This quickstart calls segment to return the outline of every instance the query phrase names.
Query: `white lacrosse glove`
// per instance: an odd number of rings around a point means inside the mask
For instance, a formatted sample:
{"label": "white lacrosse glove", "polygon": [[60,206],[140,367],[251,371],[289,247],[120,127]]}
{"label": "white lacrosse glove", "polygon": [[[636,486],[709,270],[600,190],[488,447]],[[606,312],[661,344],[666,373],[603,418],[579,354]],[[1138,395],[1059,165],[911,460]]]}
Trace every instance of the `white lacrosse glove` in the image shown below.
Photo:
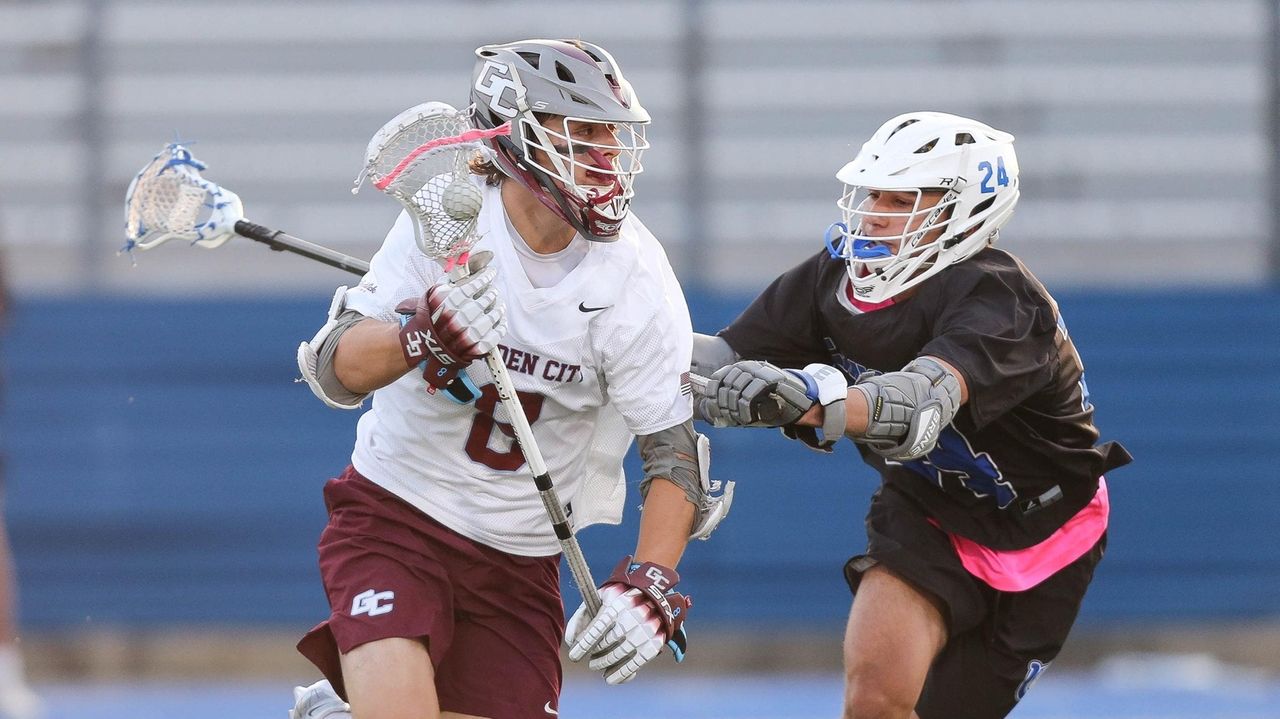
{"label": "white lacrosse glove", "polygon": [[297,686],[293,690],[296,705],[289,712],[289,719],[351,719],[350,706],[338,696],[326,678],[306,687]]}
{"label": "white lacrosse glove", "polygon": [[505,308],[492,284],[496,278],[496,269],[488,265],[493,253],[481,252],[471,256],[465,271],[452,273],[433,284],[420,298],[405,300],[395,310],[402,315],[402,327],[399,334],[401,349],[408,367],[422,367],[424,377],[433,387],[446,388],[467,365],[492,351],[507,331]]}
{"label": "white lacrosse glove", "polygon": [[680,578],[675,570],[651,563],[636,564],[628,554],[617,566],[598,591],[603,606],[594,619],[589,616],[584,602],[569,621],[566,636],[570,660],[577,662],[589,656],[589,669],[603,672],[606,682],[611,685],[624,683],[634,678],[641,667],[658,655],[665,645],[670,646],[677,662],[682,661],[688,644],[683,623],[692,604],[691,599],[673,590]]}

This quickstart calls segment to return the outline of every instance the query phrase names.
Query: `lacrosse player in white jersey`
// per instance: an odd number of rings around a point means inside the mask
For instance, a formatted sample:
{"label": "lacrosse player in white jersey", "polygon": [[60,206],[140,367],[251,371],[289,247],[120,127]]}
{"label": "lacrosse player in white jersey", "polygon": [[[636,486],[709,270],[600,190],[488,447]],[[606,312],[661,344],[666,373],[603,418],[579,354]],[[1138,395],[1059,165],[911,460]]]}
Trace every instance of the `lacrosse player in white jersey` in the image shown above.
{"label": "lacrosse player in white jersey", "polygon": [[[358,288],[339,292],[327,323],[310,343],[320,359],[310,383],[327,405],[354,409],[372,394],[372,407],[360,418],[351,467],[324,488],[330,521],[319,543],[320,567],[332,614],[299,643],[299,650],[321,669],[327,680],[295,691],[294,717],[384,719],[435,717],[543,718],[556,715],[562,674],[557,652],[563,639],[573,660],[585,659],[611,683],[626,682],[668,645],[682,658],[688,599],[673,589],[680,579],[674,570],[690,538],[705,538],[728,510],[730,492],[711,497],[706,440],[694,434],[688,376],[692,329],[682,292],[660,244],[628,210],[650,120],[612,56],[598,46],[578,41],[531,40],[479,48],[472,81],[473,125],[487,131],[510,121],[511,133],[485,141],[493,152],[472,162],[473,180],[483,196],[467,277],[449,274],[416,248],[411,216],[401,214]],[[581,607],[566,627],[559,589],[559,544],[485,365],[478,359],[498,347],[558,491],[575,526],[619,521],[625,490],[621,461],[634,435],[644,462],[644,506],[637,545],[598,590],[604,608],[592,618]]]}

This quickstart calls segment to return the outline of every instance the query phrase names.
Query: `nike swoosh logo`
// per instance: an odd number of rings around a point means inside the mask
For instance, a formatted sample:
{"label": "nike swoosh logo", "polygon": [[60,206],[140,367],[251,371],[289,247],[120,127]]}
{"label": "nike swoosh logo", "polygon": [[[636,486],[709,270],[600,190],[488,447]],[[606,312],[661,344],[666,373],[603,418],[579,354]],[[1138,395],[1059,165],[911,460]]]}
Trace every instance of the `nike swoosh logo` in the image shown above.
{"label": "nike swoosh logo", "polygon": [[589,307],[585,305],[585,303],[580,302],[578,309],[582,312],[587,313],[595,312],[610,308],[610,306],[594,307]]}
{"label": "nike swoosh logo", "polygon": [[552,708],[549,700],[544,707],[544,711],[549,714],[558,716],[558,711]]}

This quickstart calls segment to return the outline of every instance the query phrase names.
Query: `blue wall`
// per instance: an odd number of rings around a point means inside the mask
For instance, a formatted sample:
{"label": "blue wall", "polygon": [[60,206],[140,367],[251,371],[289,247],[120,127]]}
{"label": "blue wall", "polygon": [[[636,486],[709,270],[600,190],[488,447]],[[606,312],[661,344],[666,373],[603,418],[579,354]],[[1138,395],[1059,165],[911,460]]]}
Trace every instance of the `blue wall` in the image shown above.
{"label": "blue wall", "polygon": [[[63,630],[84,626],[267,623],[305,628],[327,612],[314,563],[314,542],[324,522],[320,485],[346,464],[357,414],[328,410],[294,379],[293,351],[321,322],[328,298],[320,295],[302,300],[145,301],[89,297],[21,302],[2,346],[7,378],[2,440],[8,456],[6,509],[21,581],[22,619],[30,629]],[[1138,461],[1112,475],[1113,529],[1109,552],[1085,606],[1084,621],[1218,619],[1280,614],[1280,355],[1280,293],[1272,291],[1206,293],[1063,293],[1060,306],[1083,354],[1103,436],[1123,440]],[[734,512],[712,541],[693,545],[681,568],[700,623],[839,624],[849,605],[840,570],[843,559],[863,548],[862,516],[876,480],[848,447],[827,458],[764,431],[713,431],[715,476],[740,481]],[[635,498],[624,528],[594,527],[581,533],[593,570],[601,579],[634,539]],[[700,296],[689,297],[699,331],[719,329],[749,299]]]}

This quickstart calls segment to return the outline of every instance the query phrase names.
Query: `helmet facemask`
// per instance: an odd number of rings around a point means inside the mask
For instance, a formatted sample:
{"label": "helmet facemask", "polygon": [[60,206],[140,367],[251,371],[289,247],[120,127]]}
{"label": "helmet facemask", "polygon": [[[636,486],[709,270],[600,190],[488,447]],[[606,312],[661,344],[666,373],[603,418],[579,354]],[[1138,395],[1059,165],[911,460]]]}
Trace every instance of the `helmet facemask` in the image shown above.
{"label": "helmet facemask", "polygon": [[[837,255],[848,262],[850,277],[860,281],[874,279],[880,284],[901,288],[932,265],[934,259],[945,246],[944,239],[955,233],[948,234],[958,197],[954,191],[935,190],[940,196],[934,201],[925,195],[930,189],[912,188],[885,190],[855,185],[845,185],[844,192],[837,204],[842,213],[842,222],[837,226],[842,239],[836,247]],[[858,281],[855,285],[855,294],[861,299],[873,292],[863,289],[864,283]],[[888,202],[878,205],[874,196],[879,193],[890,193]],[[898,200],[904,195],[912,199],[909,203]],[[875,302],[887,299],[876,294]],[[898,203],[885,210],[884,204]]]}
{"label": "helmet facemask", "polygon": [[549,193],[550,197],[540,198],[557,203],[551,208],[568,215],[572,224],[596,237],[614,237],[628,212],[634,193],[634,178],[643,171],[641,156],[648,147],[643,123],[622,123],[576,117],[551,116],[540,122],[538,117],[525,115],[519,118],[522,164],[541,176],[540,187],[532,188],[536,194]]}

